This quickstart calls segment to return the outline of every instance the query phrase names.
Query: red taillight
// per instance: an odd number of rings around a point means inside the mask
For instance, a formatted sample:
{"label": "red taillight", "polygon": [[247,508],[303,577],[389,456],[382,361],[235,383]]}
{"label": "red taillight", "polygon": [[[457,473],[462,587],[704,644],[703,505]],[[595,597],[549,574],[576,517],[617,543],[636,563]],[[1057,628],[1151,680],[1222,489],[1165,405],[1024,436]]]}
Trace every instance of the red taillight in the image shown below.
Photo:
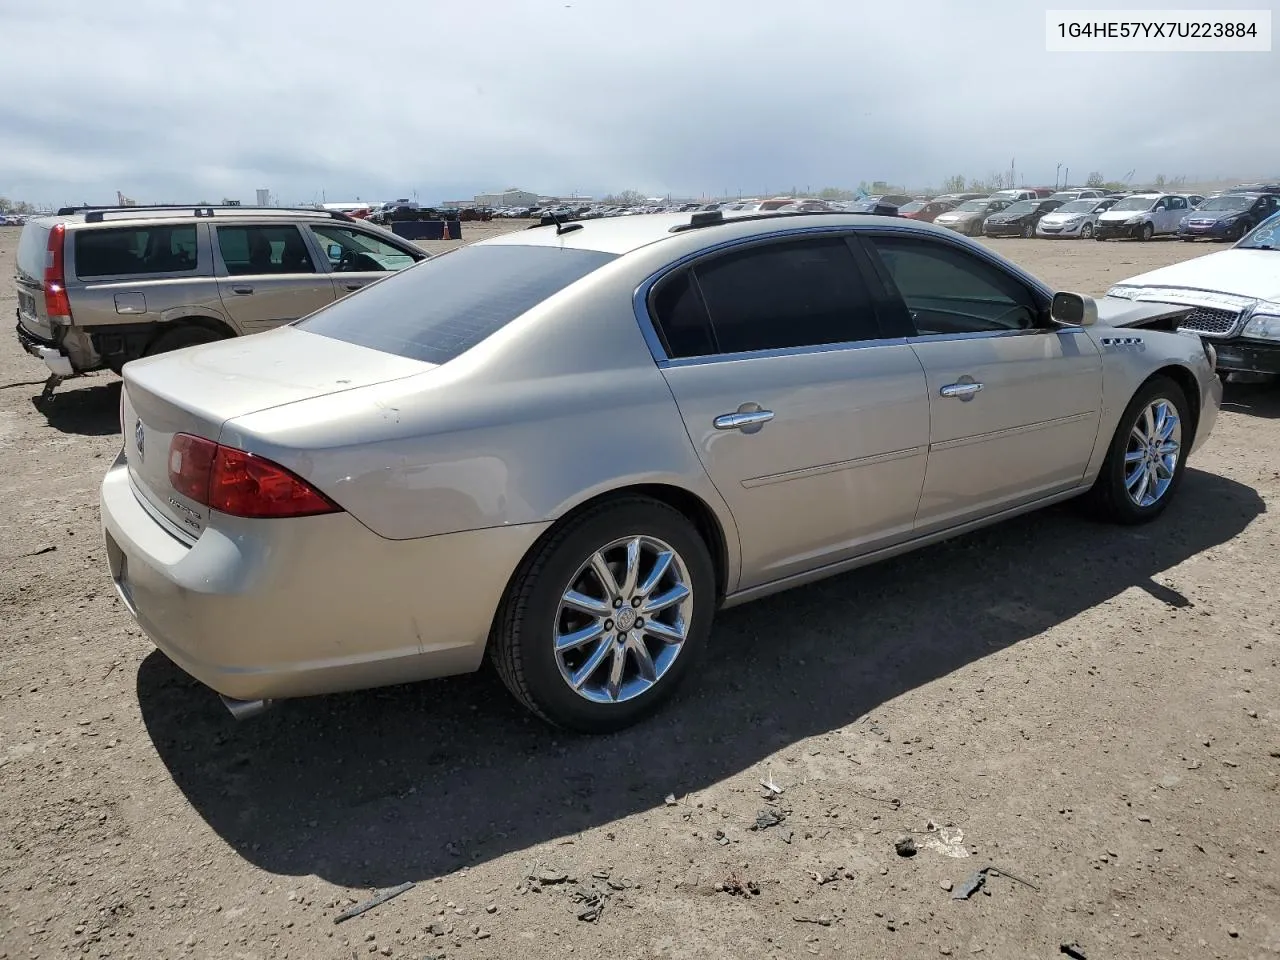
{"label": "red taillight", "polygon": [[64,247],[65,233],[65,225],[60,223],[53,226],[49,235],[47,248],[43,287],[47,318],[65,318],[68,323],[72,314],[65,285]]}
{"label": "red taillight", "polygon": [[250,518],[273,518],[298,517],[338,512],[342,509],[288,470],[264,458],[187,434],[174,435],[169,452],[169,478],[174,489],[191,500],[228,515]]}

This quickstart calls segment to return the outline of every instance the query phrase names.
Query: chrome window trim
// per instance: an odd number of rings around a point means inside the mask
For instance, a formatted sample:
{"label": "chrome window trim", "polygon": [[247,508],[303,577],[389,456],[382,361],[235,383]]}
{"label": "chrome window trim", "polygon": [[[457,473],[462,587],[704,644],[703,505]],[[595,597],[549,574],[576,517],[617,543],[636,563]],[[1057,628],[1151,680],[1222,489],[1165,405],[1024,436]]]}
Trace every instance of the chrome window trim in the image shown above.
{"label": "chrome window trim", "polygon": [[798,227],[731,239],[712,244],[674,260],[654,272],[638,285],[633,295],[633,311],[644,339],[656,363],[660,368],[783,356],[943,340],[984,338],[1047,333],[1084,333],[1083,327],[1039,327],[1028,330],[992,331],[969,333],[886,338],[771,350],[709,355],[701,357],[672,358],[667,355],[648,309],[648,298],[654,287],[668,276],[698,260],[739,247],[761,245],[782,239],[829,234],[873,238],[877,235],[896,235],[919,239],[931,239],[974,255],[995,269],[1006,272],[1050,303],[1054,292],[1040,280],[971,239],[942,228],[936,230],[888,223],[862,224],[845,224]]}

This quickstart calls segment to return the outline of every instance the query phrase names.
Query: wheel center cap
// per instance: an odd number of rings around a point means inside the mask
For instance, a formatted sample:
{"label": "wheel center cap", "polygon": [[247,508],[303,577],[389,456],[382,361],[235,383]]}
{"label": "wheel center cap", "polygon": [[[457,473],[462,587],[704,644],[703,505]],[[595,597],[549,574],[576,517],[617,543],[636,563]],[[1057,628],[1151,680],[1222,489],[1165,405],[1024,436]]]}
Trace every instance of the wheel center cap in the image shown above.
{"label": "wheel center cap", "polygon": [[616,617],[616,622],[617,628],[621,631],[625,631],[629,630],[634,626],[637,616],[634,610],[630,606],[626,606],[618,610]]}

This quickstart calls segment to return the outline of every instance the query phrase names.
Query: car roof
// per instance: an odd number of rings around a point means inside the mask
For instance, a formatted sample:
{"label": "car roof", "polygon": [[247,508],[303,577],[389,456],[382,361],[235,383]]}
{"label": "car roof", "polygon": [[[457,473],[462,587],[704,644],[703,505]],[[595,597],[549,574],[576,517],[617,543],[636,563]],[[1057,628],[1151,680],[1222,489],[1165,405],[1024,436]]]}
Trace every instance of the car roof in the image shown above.
{"label": "car roof", "polygon": [[708,246],[720,241],[755,236],[767,236],[780,230],[820,226],[830,228],[884,225],[950,236],[944,229],[909,219],[843,212],[779,213],[745,216],[728,216],[700,227],[690,227],[691,213],[645,214],[620,217],[606,217],[583,221],[567,221],[564,225],[581,228],[558,233],[552,224],[515,231],[479,241],[472,246],[496,245],[554,246],[623,255],[655,243],[675,237],[705,236]]}

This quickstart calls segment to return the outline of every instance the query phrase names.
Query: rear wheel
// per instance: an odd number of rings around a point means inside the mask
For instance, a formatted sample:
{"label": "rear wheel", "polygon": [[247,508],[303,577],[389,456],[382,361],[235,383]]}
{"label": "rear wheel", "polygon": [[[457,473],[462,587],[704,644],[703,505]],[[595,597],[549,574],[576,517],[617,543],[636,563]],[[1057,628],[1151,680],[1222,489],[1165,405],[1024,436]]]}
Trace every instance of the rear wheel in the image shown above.
{"label": "rear wheel", "polygon": [[1088,496],[1092,507],[1104,518],[1118,523],[1135,524],[1150,521],[1164,511],[1175,494],[1182,478],[1191,436],[1188,400],[1179,385],[1165,376],[1157,376],[1146,382],[1133,397],[1120,419],[1099,475]]}
{"label": "rear wheel", "polygon": [[183,325],[166,330],[155,337],[144,352],[143,356],[151,356],[195,345],[213,342],[225,338],[221,333],[205,327],[193,325]]}
{"label": "rear wheel", "polygon": [[563,524],[526,558],[513,579],[495,621],[489,647],[490,657],[505,685],[529,710],[556,726],[584,733],[605,733],[631,725],[656,710],[697,663],[706,644],[716,603],[715,574],[708,547],[691,523],[673,508],[647,498],[631,497],[602,503]]}

